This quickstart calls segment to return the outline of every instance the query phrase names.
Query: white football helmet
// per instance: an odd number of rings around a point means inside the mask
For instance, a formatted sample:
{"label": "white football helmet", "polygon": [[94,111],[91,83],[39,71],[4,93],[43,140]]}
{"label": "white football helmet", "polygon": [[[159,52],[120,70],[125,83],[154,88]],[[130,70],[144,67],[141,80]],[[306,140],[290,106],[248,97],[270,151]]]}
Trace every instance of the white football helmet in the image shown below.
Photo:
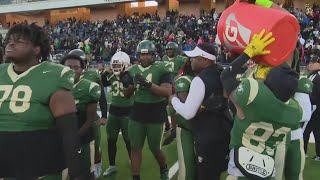
{"label": "white football helmet", "polygon": [[125,52],[119,51],[116,53],[115,53],[111,59],[110,65],[112,70],[115,75],[119,75],[122,71],[127,71],[130,66],[130,58]]}

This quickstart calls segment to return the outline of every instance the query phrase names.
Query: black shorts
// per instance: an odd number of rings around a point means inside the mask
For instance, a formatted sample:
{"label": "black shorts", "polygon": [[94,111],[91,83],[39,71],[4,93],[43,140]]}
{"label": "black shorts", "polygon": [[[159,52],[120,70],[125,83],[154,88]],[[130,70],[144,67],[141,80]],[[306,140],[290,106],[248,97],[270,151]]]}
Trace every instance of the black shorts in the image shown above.
{"label": "black shorts", "polygon": [[160,101],[162,102],[152,103],[144,103],[134,102],[134,103],[131,115],[130,116],[131,119],[142,123],[162,123],[166,121],[168,117],[166,109],[167,105],[167,102],[165,101]]}
{"label": "black shorts", "polygon": [[66,167],[64,159],[64,153],[62,143],[62,138],[58,134],[56,130],[37,130],[39,131],[21,132],[0,132],[0,178],[5,177],[21,179],[30,179],[35,177],[39,177],[44,175],[56,173],[60,172]]}

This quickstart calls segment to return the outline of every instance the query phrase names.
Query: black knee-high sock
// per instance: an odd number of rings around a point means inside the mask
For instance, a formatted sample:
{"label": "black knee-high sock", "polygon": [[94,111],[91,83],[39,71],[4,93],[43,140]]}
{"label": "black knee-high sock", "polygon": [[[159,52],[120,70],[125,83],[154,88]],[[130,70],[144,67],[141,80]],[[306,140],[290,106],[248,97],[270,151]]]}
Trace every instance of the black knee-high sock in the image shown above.
{"label": "black knee-high sock", "polygon": [[112,139],[108,139],[108,151],[109,161],[109,165],[114,166],[115,166],[115,161],[117,149],[116,142],[116,140]]}
{"label": "black knee-high sock", "polygon": [[140,180],[140,175],[133,175],[133,180]]}

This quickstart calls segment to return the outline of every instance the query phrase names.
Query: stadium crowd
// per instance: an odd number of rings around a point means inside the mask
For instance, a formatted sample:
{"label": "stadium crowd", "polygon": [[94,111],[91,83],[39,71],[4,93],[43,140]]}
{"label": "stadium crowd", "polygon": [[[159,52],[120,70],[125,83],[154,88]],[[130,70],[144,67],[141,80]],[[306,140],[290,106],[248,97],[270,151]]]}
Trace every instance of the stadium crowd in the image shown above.
{"label": "stadium crowd", "polygon": [[[134,57],[137,44],[144,39],[149,39],[156,45],[158,58],[162,57],[165,53],[164,48],[168,42],[177,42],[179,46],[179,53],[183,50],[191,50],[198,44],[204,42],[208,42],[218,49],[219,55],[219,60],[224,63],[229,62],[230,56],[224,48],[215,43],[216,29],[220,14],[216,12],[213,8],[210,13],[202,12],[199,18],[194,16],[184,15],[174,11],[168,12],[166,18],[161,20],[157,13],[153,14],[132,15],[132,16],[120,15],[114,20],[94,21],[83,21],[71,18],[61,21],[53,25],[47,20],[43,28],[48,32],[51,37],[52,43],[51,43],[54,54],[67,52],[76,48],[82,49],[87,55],[89,60],[98,61],[109,61],[116,51],[120,49],[128,54],[129,56]],[[311,7],[307,7],[305,13],[301,10],[292,8],[287,8],[290,12],[296,16],[299,21],[301,29],[300,37],[300,44],[297,45],[300,52],[300,57],[302,64],[308,63],[313,54],[318,53],[320,46],[320,32],[319,34],[320,25],[319,21],[320,17],[320,8],[316,4]],[[26,21],[22,22],[17,22],[9,23],[5,26],[0,24],[0,27],[7,28],[20,23],[29,23]],[[4,39],[0,34],[0,45]]]}
{"label": "stadium crowd", "polygon": [[[94,21],[80,21],[75,18],[69,18],[53,25],[47,20],[42,28],[33,23],[29,25],[27,21],[7,24],[10,29],[5,39],[0,36],[0,46],[5,46],[6,62],[0,66],[0,88],[4,93],[1,99],[0,144],[4,149],[0,151],[0,178],[13,177],[19,179],[68,179],[95,179],[102,175],[109,176],[117,171],[116,165],[117,141],[120,130],[125,143],[133,180],[140,180],[142,155],[146,137],[149,149],[158,164],[161,180],[169,180],[169,168],[165,154],[160,145],[170,144],[176,137],[179,166],[178,178],[195,180],[220,179],[221,172],[228,171],[228,179],[246,178],[257,179],[302,179],[310,133],[313,132],[316,140],[316,156],[312,159],[320,161],[319,107],[320,83],[320,34],[320,7],[314,6],[304,13],[300,10],[287,8],[299,20],[301,31],[298,39],[296,30],[289,58],[275,66],[268,65],[260,58],[271,53],[270,49],[264,49],[277,40],[263,28],[259,34],[255,34],[241,54],[234,54],[234,61],[229,61],[230,54],[220,46],[216,38],[219,15],[213,9],[210,13],[202,12],[200,17],[180,15],[176,12],[168,12],[165,19],[161,20],[157,13],[127,16],[119,16],[114,20]],[[106,125],[109,165],[106,171],[102,173],[100,125]],[[99,61],[110,61],[111,66],[98,71],[87,67],[87,63]],[[311,73],[308,77],[300,76],[296,69],[298,62],[307,63]],[[59,65],[47,61],[50,51],[56,53],[65,53]],[[164,122],[169,122],[168,115],[171,119],[168,133],[162,144]],[[266,0],[260,6],[277,9],[282,9],[271,1]],[[104,88],[111,88],[108,111]],[[138,58],[139,64],[131,65],[130,56]],[[253,168],[246,168],[252,165],[264,171],[260,174]],[[232,62],[224,69],[219,62]],[[255,64],[247,70],[247,65],[255,58]],[[97,114],[98,103],[101,111],[101,119]],[[281,148],[288,148],[283,153]],[[293,48],[297,41],[297,49]]]}

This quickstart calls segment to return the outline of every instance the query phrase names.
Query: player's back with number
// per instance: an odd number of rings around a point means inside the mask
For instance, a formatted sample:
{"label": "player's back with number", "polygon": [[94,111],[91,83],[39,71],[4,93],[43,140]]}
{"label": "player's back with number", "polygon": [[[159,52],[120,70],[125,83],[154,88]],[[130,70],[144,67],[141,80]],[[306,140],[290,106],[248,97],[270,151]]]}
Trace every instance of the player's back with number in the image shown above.
{"label": "player's back with number", "polygon": [[269,88],[264,85],[263,81],[248,78],[242,80],[242,82],[235,91],[234,96],[236,102],[241,108],[245,115],[245,119],[240,119],[237,115],[236,117],[232,131],[231,148],[242,146],[244,146],[254,151],[272,156],[274,155],[274,150],[279,143],[289,138],[288,133],[293,129],[297,129],[299,124],[302,114],[302,110],[297,101],[290,99],[286,102],[279,101],[273,94]]}
{"label": "player's back with number", "polygon": [[0,92],[0,112],[1,116],[0,125],[0,131],[14,132],[38,130],[51,128],[55,126],[53,117],[49,107],[50,96],[59,89],[72,89],[73,79],[74,81],[73,73],[70,69],[65,67],[48,62],[44,62],[31,68],[27,71],[19,75],[14,72],[12,64],[4,64],[0,66]]}

